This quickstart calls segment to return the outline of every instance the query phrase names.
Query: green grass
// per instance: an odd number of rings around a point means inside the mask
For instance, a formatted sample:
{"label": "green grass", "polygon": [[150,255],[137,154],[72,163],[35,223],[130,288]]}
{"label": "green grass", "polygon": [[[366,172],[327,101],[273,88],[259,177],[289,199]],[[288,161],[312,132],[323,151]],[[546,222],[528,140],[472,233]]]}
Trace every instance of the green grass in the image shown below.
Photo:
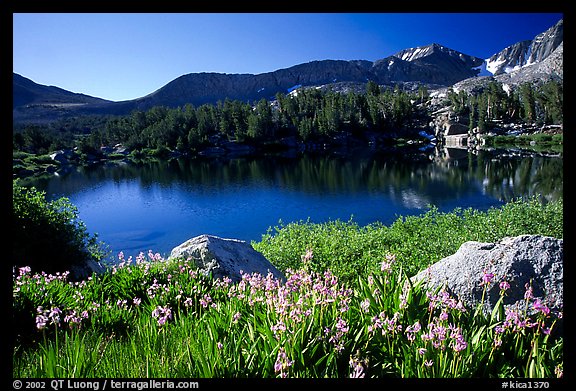
{"label": "green grass", "polygon": [[33,172],[37,175],[44,173],[50,169],[56,170],[60,164],[52,160],[48,154],[42,155],[37,155],[31,154],[24,152],[18,152],[14,151],[13,154],[13,173],[17,175],[20,171],[25,170]]}
{"label": "green grass", "polygon": [[[541,205],[534,201],[514,202],[488,212],[460,211],[445,214],[432,210],[420,217],[399,219],[389,227],[374,225],[362,228],[351,222],[333,222],[319,225],[304,223],[276,227],[276,235],[268,234],[254,246],[276,255],[271,260],[286,259],[276,264],[287,274],[285,284],[269,276],[247,275],[237,284],[199,274],[194,265],[184,259],[167,261],[155,254],[141,255],[136,259],[122,259],[108,272],[81,282],[69,282],[66,275],[33,274],[26,269],[16,270],[13,281],[14,341],[13,376],[19,378],[116,377],[136,378],[149,377],[189,378],[212,377],[280,377],[335,378],[356,377],[556,377],[563,369],[563,337],[547,331],[555,329],[558,314],[516,312],[516,323],[506,323],[501,308],[488,316],[458,306],[445,294],[425,291],[421,285],[411,285],[408,277],[464,240],[492,240],[521,233],[539,233],[562,238],[562,202]],[[455,238],[437,242],[443,233]],[[527,318],[535,327],[524,326]]]}
{"label": "green grass", "polygon": [[407,275],[413,275],[435,262],[457,251],[461,244],[470,240],[488,242],[496,241],[508,236],[516,236],[522,234],[540,234],[559,238],[563,237],[563,201],[552,202],[542,205],[535,197],[527,200],[517,200],[510,202],[499,208],[490,208],[486,213],[473,209],[456,209],[451,212],[443,213],[432,207],[422,215],[401,217],[388,226],[378,223],[361,226],[351,220],[347,222],[338,221],[316,224],[306,221],[280,225],[269,229],[260,242],[252,242],[253,247],[264,254],[273,264],[282,270],[289,268],[298,268],[300,264],[300,256],[310,249],[314,252],[313,265],[317,271],[328,268],[344,280],[353,279],[358,275],[366,275],[373,270],[374,262],[384,260],[387,253],[395,254]]}
{"label": "green grass", "polygon": [[512,135],[485,136],[486,145],[490,146],[506,148],[512,148],[510,147],[532,150],[536,152],[542,152],[563,153],[563,133],[555,134],[536,133],[534,134],[524,134],[516,136]]}

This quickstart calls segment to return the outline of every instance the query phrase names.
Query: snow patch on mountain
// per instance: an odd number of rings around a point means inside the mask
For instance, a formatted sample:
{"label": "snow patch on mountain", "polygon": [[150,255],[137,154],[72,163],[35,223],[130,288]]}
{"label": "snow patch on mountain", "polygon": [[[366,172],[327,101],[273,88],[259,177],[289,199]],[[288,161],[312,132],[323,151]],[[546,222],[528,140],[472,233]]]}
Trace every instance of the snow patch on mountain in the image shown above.
{"label": "snow patch on mountain", "polygon": [[428,47],[420,47],[418,48],[417,48],[412,51],[408,50],[404,52],[400,58],[405,61],[412,61],[425,55],[429,52]]}
{"label": "snow patch on mountain", "polygon": [[493,75],[500,69],[501,65],[505,63],[507,59],[503,58],[494,60],[490,60],[492,59],[490,58],[485,61],[485,67],[486,71]]}
{"label": "snow patch on mountain", "polygon": [[414,48],[404,49],[393,56],[405,61],[412,62],[418,59],[431,55],[437,51],[445,53],[453,57],[456,57],[465,62],[466,62],[466,55],[436,43]]}
{"label": "snow patch on mountain", "polygon": [[491,76],[494,74],[493,73],[489,68],[489,64],[488,60],[485,60],[480,66],[472,68],[473,70],[478,71],[478,75],[476,76]]}

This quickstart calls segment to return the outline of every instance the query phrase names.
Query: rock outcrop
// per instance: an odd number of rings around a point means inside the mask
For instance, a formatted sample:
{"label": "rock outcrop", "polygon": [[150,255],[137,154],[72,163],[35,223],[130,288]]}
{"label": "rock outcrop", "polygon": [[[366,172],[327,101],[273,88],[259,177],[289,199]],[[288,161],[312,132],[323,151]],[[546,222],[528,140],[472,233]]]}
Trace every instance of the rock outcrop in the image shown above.
{"label": "rock outcrop", "polygon": [[274,277],[285,281],[284,275],[267,260],[261,253],[254,250],[252,246],[247,242],[235,239],[228,239],[210,235],[200,235],[189,240],[174,248],[171,252],[169,259],[183,258],[193,260],[202,273],[209,274],[211,273],[214,278],[222,278],[227,277],[235,282],[239,282],[242,278],[242,273],[247,274],[258,273],[264,276],[271,272]]}
{"label": "rock outcrop", "polygon": [[[439,261],[412,278],[413,283],[423,279],[425,284],[430,290],[443,285],[448,292],[460,299],[466,308],[476,308],[478,304],[483,303],[483,309],[489,314],[500,297],[500,282],[505,281],[509,284],[503,303],[505,307],[524,306],[527,286],[531,286],[533,298],[537,298],[553,311],[562,311],[563,305],[563,240],[539,235],[521,235],[521,236],[505,238],[495,243],[485,243],[470,241],[463,244],[456,253]],[[483,292],[486,287],[486,291],[483,299]]]}

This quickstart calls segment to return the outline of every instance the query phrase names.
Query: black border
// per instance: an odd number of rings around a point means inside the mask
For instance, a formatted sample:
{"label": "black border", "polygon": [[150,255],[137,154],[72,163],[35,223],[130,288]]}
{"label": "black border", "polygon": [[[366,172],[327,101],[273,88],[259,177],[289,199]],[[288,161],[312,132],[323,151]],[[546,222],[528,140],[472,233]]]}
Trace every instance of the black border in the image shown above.
{"label": "black border", "polygon": [[[347,2],[343,1],[319,2],[277,1],[259,2],[239,1],[225,4],[221,2],[185,0],[165,0],[157,2],[130,0],[72,1],[47,0],[39,1],[0,0],[2,12],[0,22],[1,36],[6,40],[12,36],[12,13],[50,13],[59,12],[98,13],[102,12],[137,13],[163,13],[204,12],[217,13],[308,12],[353,13],[362,12],[473,13],[477,12],[488,13],[556,12],[564,14],[564,28],[569,54],[572,47],[572,9],[576,8],[571,1],[543,0],[538,1],[526,0],[475,1],[459,2],[439,0],[430,0],[423,3],[404,0],[388,1],[384,0]],[[568,305],[568,310],[564,315],[565,328],[564,379],[491,379],[483,378],[461,379],[256,379],[179,379],[199,381],[199,389],[222,387],[284,387],[292,389],[299,387],[344,387],[393,388],[405,386],[446,387],[457,389],[471,386],[489,389],[503,389],[503,382],[515,383],[517,389],[520,382],[548,381],[550,390],[565,388],[574,383],[575,373],[573,366],[575,358],[571,324],[576,306]],[[570,95],[573,76],[570,72],[564,82],[565,99],[564,142],[570,148],[574,143],[574,118]],[[11,99],[12,76],[5,56],[1,68],[1,79],[5,96],[1,101],[7,112]],[[568,241],[565,269],[565,295],[569,300],[573,291],[570,277],[574,275],[571,241]],[[568,193],[565,189],[565,212],[564,237],[573,237],[570,219],[576,216],[572,205],[567,205],[572,199],[572,190],[569,185]],[[3,384],[12,390],[12,345],[4,342],[3,346],[9,349],[7,360],[10,364],[4,365],[5,373]],[[6,269],[6,297],[11,297],[12,271],[8,262],[4,262]],[[565,161],[564,167],[574,167],[573,152],[564,155]],[[12,49],[12,39],[2,47]],[[11,213],[10,205],[6,202],[7,218]],[[8,194],[8,178],[5,179],[6,197]],[[490,26],[470,26],[479,30]],[[138,379],[124,379],[132,382]],[[7,139],[6,146],[12,145]],[[572,61],[568,55],[568,64]],[[53,379],[37,379],[45,381]],[[84,379],[90,381],[98,379]],[[573,69],[569,64],[568,69]]]}

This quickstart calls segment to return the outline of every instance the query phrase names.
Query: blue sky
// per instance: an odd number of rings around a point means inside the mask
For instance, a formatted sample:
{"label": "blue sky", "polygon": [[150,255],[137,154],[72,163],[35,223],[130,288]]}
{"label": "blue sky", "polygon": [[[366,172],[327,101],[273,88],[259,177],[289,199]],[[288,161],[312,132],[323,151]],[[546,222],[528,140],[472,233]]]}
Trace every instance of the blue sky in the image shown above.
{"label": "blue sky", "polygon": [[115,101],[132,99],[149,94],[181,75],[197,72],[245,73],[264,73],[314,60],[331,59],[351,60],[358,59],[374,61],[391,55],[403,49],[430,44],[435,42],[469,55],[485,58],[518,41],[530,39],[555,24],[563,15],[559,13],[234,13],[227,14],[177,13],[14,13],[13,18],[13,71],[36,82]]}

